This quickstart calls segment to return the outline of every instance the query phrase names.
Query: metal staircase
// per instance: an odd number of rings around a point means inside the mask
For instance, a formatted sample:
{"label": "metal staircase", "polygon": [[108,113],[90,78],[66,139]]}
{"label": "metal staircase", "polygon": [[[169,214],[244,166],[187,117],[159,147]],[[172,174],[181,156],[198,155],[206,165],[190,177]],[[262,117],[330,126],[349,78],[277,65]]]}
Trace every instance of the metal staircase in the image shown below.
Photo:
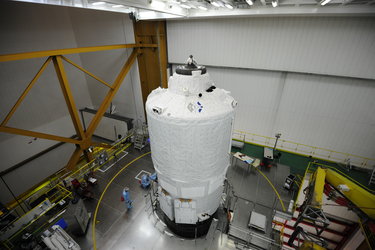
{"label": "metal staircase", "polygon": [[148,133],[148,129],[147,124],[144,124],[144,123],[140,125],[135,127],[134,132],[134,148],[139,150],[143,149],[146,145],[149,134]]}
{"label": "metal staircase", "polygon": [[134,141],[134,148],[137,149],[141,150],[144,146],[144,135],[140,133],[136,133],[138,134],[135,134]]}

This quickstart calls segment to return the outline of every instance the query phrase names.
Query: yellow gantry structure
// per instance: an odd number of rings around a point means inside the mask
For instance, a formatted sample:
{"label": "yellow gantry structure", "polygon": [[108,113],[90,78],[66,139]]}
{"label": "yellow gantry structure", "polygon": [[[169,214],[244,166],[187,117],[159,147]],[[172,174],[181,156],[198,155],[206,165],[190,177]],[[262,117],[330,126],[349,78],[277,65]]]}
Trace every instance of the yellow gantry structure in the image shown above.
{"label": "yellow gantry structure", "polygon": [[330,169],[325,169],[327,182],[339,190],[338,186],[343,184],[347,186],[349,190],[347,191],[342,191],[343,195],[348,199],[355,205],[370,217],[370,218],[375,219],[375,195],[369,192],[356,183],[351,181],[340,174]]}
{"label": "yellow gantry structure", "polygon": [[[158,44],[139,44],[125,44],[101,46],[51,50],[12,54],[0,55],[0,62],[4,62],[36,58],[47,57],[44,63],[30,82],[0,125],[0,132],[8,133],[39,138],[75,144],[76,148],[71,157],[67,165],[68,170],[74,169],[82,153],[86,153],[90,160],[91,157],[87,150],[90,146],[96,146],[91,139],[93,134],[105,112],[116,94],[139,53],[145,48],[157,48]],[[7,126],[7,124],[29,92],[51,62],[53,63],[68,110],[77,135],[77,139],[16,128]],[[63,61],[67,62],[98,81],[102,84],[108,87],[108,91],[97,112],[85,132],[79,118],[76,105],[71,91],[69,82],[64,68]],[[124,49],[128,48],[134,49],[121,69],[115,80],[112,84],[106,82],[80,66],[65,57],[64,55],[71,54],[91,52],[120,49]]]}
{"label": "yellow gantry structure", "polygon": [[[323,204],[322,203],[325,182],[331,184],[335,189],[340,191],[347,199],[360,209],[371,218],[375,220],[375,195],[370,192],[360,185],[341,174],[329,168],[325,169],[320,167],[319,166],[312,176],[312,179],[309,181],[314,181],[311,205],[317,208],[321,208]],[[340,185],[344,185],[346,186],[345,190],[340,190]]]}
{"label": "yellow gantry structure", "polygon": [[312,180],[314,181],[313,191],[311,203],[310,205],[316,208],[318,208],[320,209],[322,205],[323,196],[325,181],[326,173],[322,168],[318,168],[312,176]]}

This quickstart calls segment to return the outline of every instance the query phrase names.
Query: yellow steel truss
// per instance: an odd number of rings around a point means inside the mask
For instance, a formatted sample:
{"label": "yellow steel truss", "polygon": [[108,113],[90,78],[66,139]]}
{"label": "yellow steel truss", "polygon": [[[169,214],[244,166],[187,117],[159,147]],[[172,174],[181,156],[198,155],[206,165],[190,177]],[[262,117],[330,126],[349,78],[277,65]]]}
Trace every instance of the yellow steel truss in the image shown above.
{"label": "yellow steel truss", "polygon": [[[0,125],[0,132],[8,133],[64,142],[75,144],[76,148],[68,161],[67,168],[71,170],[75,167],[82,154],[91,146],[96,144],[92,142],[91,138],[100,121],[120,87],[122,83],[134,62],[139,52],[139,48],[157,48],[159,44],[122,44],[118,45],[113,45],[90,47],[75,48],[55,50],[51,50],[12,54],[0,55],[0,62],[14,61],[35,58],[48,57],[37,73],[28,85]],[[74,139],[65,137],[10,127],[6,125],[22,102],[52,60],[60,85],[67,106],[78,138]],[[63,64],[63,60],[67,62],[101,83],[108,87],[109,89],[96,114],[88,126],[87,131],[84,131],[78,115],[77,109]],[[123,66],[112,85],[106,82],[80,66],[63,56],[67,54],[83,53],[119,49],[125,48],[133,48],[133,51]],[[86,154],[89,159],[91,154]]]}

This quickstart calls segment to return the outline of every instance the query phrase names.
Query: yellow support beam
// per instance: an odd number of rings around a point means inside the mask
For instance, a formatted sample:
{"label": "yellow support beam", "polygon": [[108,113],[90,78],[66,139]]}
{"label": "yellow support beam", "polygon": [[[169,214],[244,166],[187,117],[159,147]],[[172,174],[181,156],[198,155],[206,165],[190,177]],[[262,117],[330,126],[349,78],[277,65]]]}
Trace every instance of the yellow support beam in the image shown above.
{"label": "yellow support beam", "polygon": [[[49,56],[36,75],[29,84],[17,101],[0,126],[0,132],[33,137],[76,144],[77,148],[73,153],[67,165],[69,169],[73,169],[83,153],[90,159],[92,154],[84,151],[92,144],[91,138],[102,117],[121,85],[134,62],[138,54],[139,48],[156,48],[160,45],[152,43],[135,43],[133,44],[125,44],[102,46],[76,48],[53,50],[42,51],[22,53],[4,55],[0,55],[0,62],[20,60],[43,57]],[[46,68],[52,59],[55,69],[72,121],[79,140],[48,134],[26,130],[5,126],[19,106]],[[78,115],[77,109],[63,64],[63,60],[69,63],[100,82],[110,88],[100,107],[88,127],[85,133]],[[110,50],[119,49],[135,48],[125,63],[112,86],[93,74],[63,56],[63,55],[68,54],[83,53]]]}
{"label": "yellow support beam", "polygon": [[80,66],[76,64],[67,58],[63,56],[61,56],[61,58],[70,64],[87,74],[96,80],[108,87],[112,89],[113,89],[110,84],[109,84],[103,80],[93,74]]}
{"label": "yellow support beam", "polygon": [[0,132],[8,133],[13,134],[26,136],[39,138],[44,139],[70,143],[76,144],[80,144],[82,142],[81,141],[74,139],[48,134],[37,132],[26,130],[10,127],[4,126],[0,126]]}
{"label": "yellow support beam", "polygon": [[65,100],[76,132],[80,139],[84,140],[86,137],[85,133],[84,133],[82,125],[78,115],[77,109],[69,84],[65,71],[61,57],[62,56],[55,56],[54,58],[53,56],[53,61],[56,72]]}
{"label": "yellow support beam", "polygon": [[118,44],[120,45],[115,45],[95,46],[91,47],[73,48],[53,50],[39,51],[35,52],[31,52],[12,54],[0,55],[0,62],[12,61],[19,60],[44,57],[70,54],[83,53],[101,51],[118,49],[131,48],[155,48],[159,46],[156,44]]}
{"label": "yellow support beam", "polygon": [[314,174],[312,178],[313,178],[314,184],[313,191],[313,195],[311,203],[311,205],[315,207],[320,209],[322,205],[322,204],[324,189],[326,174],[325,170],[319,167]]}
{"label": "yellow support beam", "polygon": [[83,152],[83,151],[78,145],[72,154],[66,166],[67,169],[70,170],[74,170]]}
{"label": "yellow support beam", "polygon": [[108,108],[112,100],[119,89],[122,83],[134,62],[138,53],[138,49],[136,48],[135,48],[122,68],[115,81],[113,85],[112,84],[113,89],[110,89],[107,94],[103,101],[94,117],[92,119],[87,129],[86,134],[87,137],[91,137],[93,134],[103,116],[105,112]]}
{"label": "yellow support beam", "polygon": [[49,56],[45,62],[44,62],[42,66],[34,77],[23,92],[21,96],[18,99],[15,104],[5,118],[1,124],[1,126],[5,126],[12,116],[16,110],[22,102],[31,89],[44,71],[48,65],[52,58],[50,57]]}

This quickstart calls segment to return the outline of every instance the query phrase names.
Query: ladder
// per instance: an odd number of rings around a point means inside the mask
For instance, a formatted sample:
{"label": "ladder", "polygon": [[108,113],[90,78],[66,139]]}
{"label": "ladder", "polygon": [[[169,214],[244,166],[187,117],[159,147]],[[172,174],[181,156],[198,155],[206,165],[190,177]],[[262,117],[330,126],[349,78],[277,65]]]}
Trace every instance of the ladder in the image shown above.
{"label": "ladder", "polygon": [[375,184],[375,166],[373,166],[373,170],[370,177],[369,184],[367,185]]}
{"label": "ladder", "polygon": [[134,148],[137,149],[141,150],[144,146],[144,135],[140,133],[136,133],[135,135],[134,142]]}

